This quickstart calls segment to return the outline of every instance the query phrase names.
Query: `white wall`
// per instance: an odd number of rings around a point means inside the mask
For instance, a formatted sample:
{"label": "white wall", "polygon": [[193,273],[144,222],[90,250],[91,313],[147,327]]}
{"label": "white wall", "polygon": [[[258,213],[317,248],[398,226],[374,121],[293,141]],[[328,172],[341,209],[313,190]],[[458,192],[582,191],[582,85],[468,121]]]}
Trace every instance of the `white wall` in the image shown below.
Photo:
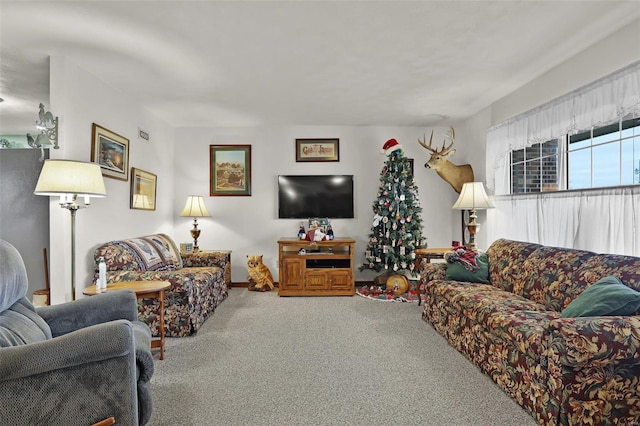
{"label": "white wall", "polygon": [[[92,123],[96,123],[129,139],[130,145],[130,167],[136,167],[157,175],[157,211],[130,210],[129,206],[130,182],[108,178],[104,178],[108,197],[101,199],[93,199],[91,207],[78,211],[76,222],[76,296],[81,297],[82,289],[91,283],[94,265],[93,252],[99,244],[111,240],[162,232],[173,236],[173,221],[176,214],[173,202],[173,165],[174,137],[173,128],[140,107],[125,94],[107,85],[66,58],[52,57],[50,63],[51,110],[59,114],[60,127],[59,132],[60,150],[51,150],[51,158],[91,161]],[[52,304],[71,299],[70,281],[71,271],[70,213],[58,206],[57,200],[52,197],[50,204],[50,255]],[[151,142],[139,140],[137,136],[139,127],[147,131],[151,136]]]}
{"label": "white wall", "polygon": [[[414,158],[416,181],[423,210],[423,232],[430,247],[449,246],[452,239],[460,239],[459,213],[450,209],[458,196],[435,172],[424,168],[428,153],[416,141],[432,128],[392,127],[378,127],[284,126],[280,127],[234,128],[180,128],[176,130],[175,163],[174,210],[179,211],[184,205],[187,196],[193,194],[205,196],[205,202],[212,217],[198,219],[202,232],[198,242],[201,249],[232,249],[232,281],[247,282],[246,255],[263,254],[265,263],[271,270],[275,280],[278,276],[277,241],[280,237],[294,237],[297,232],[299,220],[277,218],[277,176],[281,174],[353,174],[355,190],[355,219],[337,219],[332,222],[336,236],[353,237],[356,241],[356,266],[362,264],[367,241],[373,218],[372,204],[376,199],[380,173],[387,158],[379,152],[386,139],[395,138],[403,145],[407,157]],[[226,196],[209,197],[209,146],[213,144],[250,144],[252,148],[252,193],[250,197]],[[340,138],[340,162],[295,163],[295,138]],[[177,218],[176,226],[177,242],[190,242],[191,218]],[[372,271],[356,272],[356,280],[368,280],[376,275]],[[448,128],[436,128],[436,135],[442,134]],[[465,160],[462,154],[456,154],[456,159]],[[434,141],[441,142],[441,138],[434,137]],[[477,164],[482,165],[483,158]]]}

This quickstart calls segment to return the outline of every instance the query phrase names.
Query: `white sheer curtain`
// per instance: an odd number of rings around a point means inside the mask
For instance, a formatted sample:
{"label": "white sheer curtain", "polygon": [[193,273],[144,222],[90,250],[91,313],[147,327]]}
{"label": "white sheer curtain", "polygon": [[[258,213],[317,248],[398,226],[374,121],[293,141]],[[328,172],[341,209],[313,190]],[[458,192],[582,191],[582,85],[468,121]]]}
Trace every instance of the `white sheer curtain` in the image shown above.
{"label": "white sheer curtain", "polygon": [[496,208],[487,210],[487,221],[485,229],[489,241],[504,238],[538,243],[546,245],[575,248],[599,252],[640,256],[640,186],[523,195],[515,197],[507,196],[499,196],[494,199]]}
{"label": "white sheer curtain", "polygon": [[[640,61],[615,73],[571,93],[490,128],[487,134],[487,158],[486,163],[487,187],[494,192],[496,208],[488,211],[486,229],[488,242],[503,238],[534,242],[547,245],[577,248],[599,252],[640,256],[640,186],[609,188],[593,190],[571,191],[510,196],[510,151],[595,127],[613,123],[629,115],[640,116]],[[565,151],[561,148],[560,157],[564,161]]]}

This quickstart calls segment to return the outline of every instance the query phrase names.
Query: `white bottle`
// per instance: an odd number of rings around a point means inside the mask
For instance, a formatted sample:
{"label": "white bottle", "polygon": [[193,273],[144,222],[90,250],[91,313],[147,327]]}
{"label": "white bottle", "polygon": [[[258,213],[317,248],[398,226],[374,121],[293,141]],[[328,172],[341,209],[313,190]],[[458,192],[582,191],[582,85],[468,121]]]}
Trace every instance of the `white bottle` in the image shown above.
{"label": "white bottle", "polygon": [[99,268],[99,276],[98,280],[96,284],[96,288],[102,290],[106,289],[106,265],[103,257],[100,257]]}

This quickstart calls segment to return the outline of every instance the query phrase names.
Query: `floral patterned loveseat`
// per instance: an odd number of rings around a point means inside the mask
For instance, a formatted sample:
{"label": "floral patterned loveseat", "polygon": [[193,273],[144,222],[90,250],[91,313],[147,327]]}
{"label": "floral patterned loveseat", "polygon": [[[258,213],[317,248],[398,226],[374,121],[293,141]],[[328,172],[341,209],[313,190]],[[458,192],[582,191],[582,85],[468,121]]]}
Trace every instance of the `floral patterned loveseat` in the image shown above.
{"label": "floral patterned loveseat", "polygon": [[[97,267],[99,258],[104,257],[107,268],[107,283],[124,281],[157,280],[170,281],[171,287],[164,292],[165,311],[164,316],[165,335],[171,337],[187,336],[196,332],[215,309],[228,296],[230,261],[230,252],[202,252],[181,256],[173,240],[165,234],[155,234],[131,239],[112,241],[104,244],[95,249],[96,271],[94,282],[97,278]],[[139,319],[149,325],[154,336],[158,335],[159,300],[154,299],[143,299],[138,302]]]}
{"label": "floral patterned loveseat", "polygon": [[626,316],[599,316],[563,318],[560,313],[586,289],[604,277],[616,276],[628,287],[640,292],[640,257],[601,254],[501,239],[494,242],[487,251],[490,284],[445,281],[447,263],[422,265],[422,284],[425,295],[423,319],[429,323],[454,346],[542,424],[551,425],[640,425],[640,312]]}

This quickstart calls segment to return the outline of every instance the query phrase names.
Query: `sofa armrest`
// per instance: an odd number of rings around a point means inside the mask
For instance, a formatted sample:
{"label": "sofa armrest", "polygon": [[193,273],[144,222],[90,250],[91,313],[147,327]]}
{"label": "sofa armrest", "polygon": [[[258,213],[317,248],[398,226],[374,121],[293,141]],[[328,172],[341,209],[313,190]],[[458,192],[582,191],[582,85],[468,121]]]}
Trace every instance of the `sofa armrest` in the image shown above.
{"label": "sofa armrest", "polygon": [[131,290],[122,290],[102,294],[57,305],[47,306],[37,308],[37,312],[48,324],[54,337],[66,334],[90,326],[121,319],[131,321],[137,320],[137,302],[135,293]]}
{"label": "sofa armrest", "polygon": [[63,336],[36,343],[0,349],[0,382],[27,377],[78,366],[85,364],[103,361],[112,358],[122,357],[131,354],[132,360],[134,355],[134,330],[131,321],[119,320],[86,328]]}
{"label": "sofa armrest", "polygon": [[588,364],[601,366],[606,365],[616,365],[631,361],[635,363],[640,363],[640,316],[609,316],[603,317],[562,318],[553,320],[548,324],[546,332],[549,339],[549,355],[562,365],[575,368],[584,366]]}
{"label": "sofa armrest", "polygon": [[136,387],[136,366],[134,350],[134,332],[132,324],[128,321],[120,320],[94,326],[41,342],[0,349],[0,399],[5,402],[0,405],[0,416],[4,424],[45,424],[88,425],[110,416],[117,418],[119,424],[138,424],[139,414]]}
{"label": "sofa armrest", "polygon": [[435,280],[444,280],[446,275],[447,265],[446,263],[422,263],[420,270],[423,284]]}
{"label": "sofa armrest", "polygon": [[195,253],[181,253],[184,268],[185,267],[203,267],[216,266],[224,269],[226,265],[230,260],[230,252],[226,251],[200,251]]}

